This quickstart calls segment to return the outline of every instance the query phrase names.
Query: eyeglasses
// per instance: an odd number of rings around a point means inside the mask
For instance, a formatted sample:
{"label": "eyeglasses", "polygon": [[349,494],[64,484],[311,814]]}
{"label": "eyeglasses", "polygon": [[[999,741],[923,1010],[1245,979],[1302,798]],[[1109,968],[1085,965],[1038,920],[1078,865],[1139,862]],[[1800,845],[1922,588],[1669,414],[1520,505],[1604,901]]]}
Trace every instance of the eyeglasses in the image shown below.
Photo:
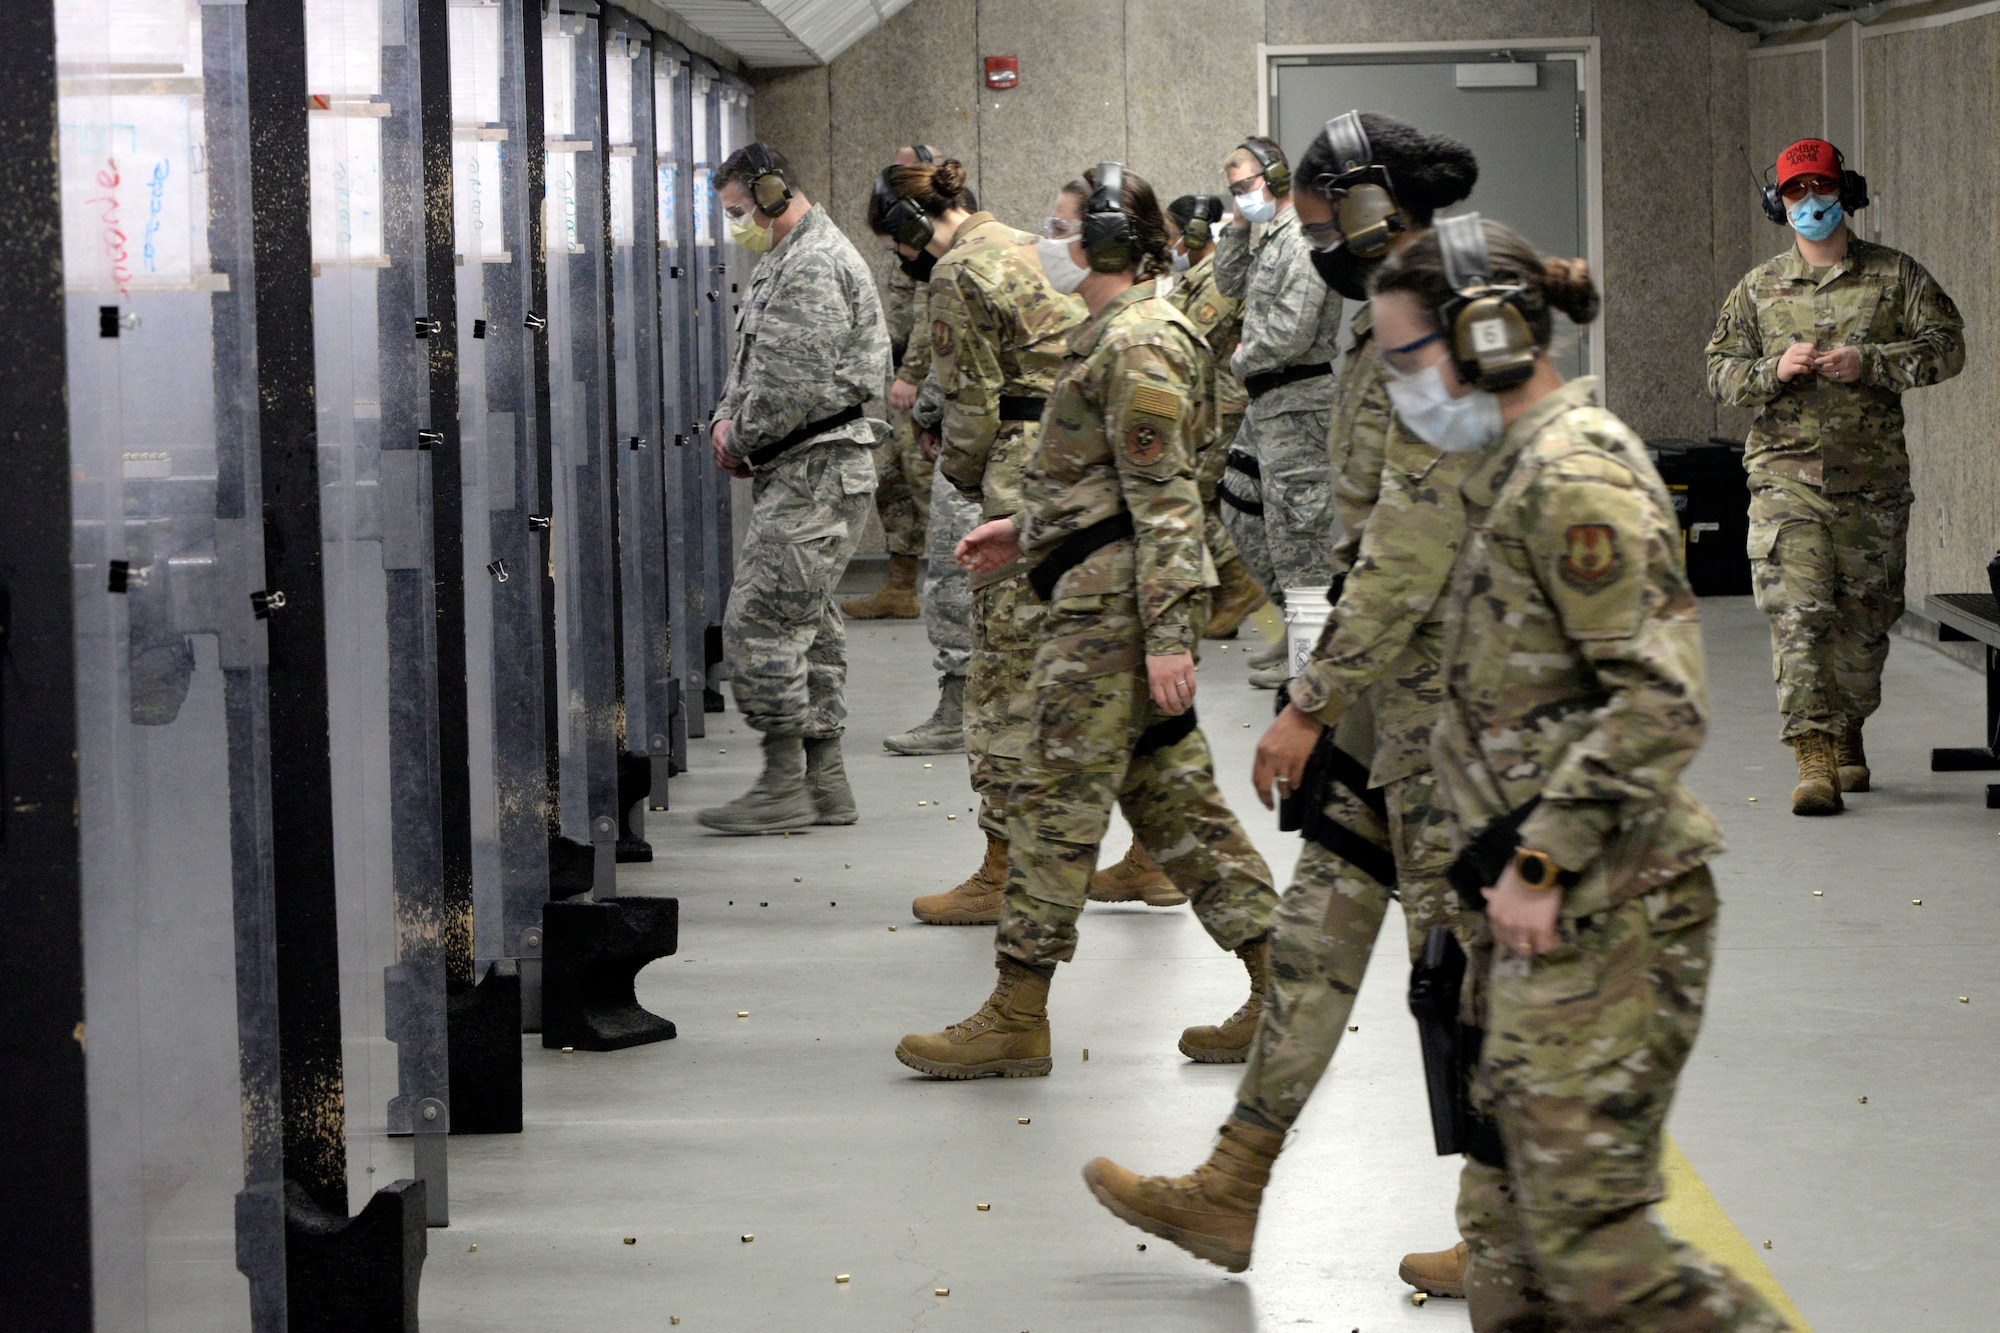
{"label": "eyeglasses", "polygon": [[1244,198],[1255,193],[1262,188],[1265,178],[1262,171],[1227,184],[1228,191],[1236,198]]}
{"label": "eyeglasses", "polygon": [[1784,201],[1796,203],[1810,194],[1825,196],[1837,195],[1840,191],[1840,183],[1827,177],[1817,176],[1799,176],[1791,179],[1778,189]]}
{"label": "eyeglasses", "polygon": [[1324,252],[1337,248],[1344,240],[1344,234],[1341,230],[1337,218],[1331,218],[1325,222],[1315,223],[1300,223],[1300,229],[1314,249]]}
{"label": "eyeglasses", "polygon": [[1052,240],[1061,240],[1072,239],[1081,234],[1081,224],[1080,220],[1051,216],[1044,221],[1043,237]]}
{"label": "eyeglasses", "polygon": [[1412,355],[1425,347],[1442,340],[1445,336],[1443,330],[1436,330],[1422,337],[1397,347],[1382,349],[1381,354],[1384,361],[1393,372],[1400,376],[1407,376],[1419,373],[1425,367]]}
{"label": "eyeglasses", "polygon": [[748,204],[740,207],[733,207],[725,206],[724,210],[727,218],[732,221],[742,221],[748,216],[750,207]]}

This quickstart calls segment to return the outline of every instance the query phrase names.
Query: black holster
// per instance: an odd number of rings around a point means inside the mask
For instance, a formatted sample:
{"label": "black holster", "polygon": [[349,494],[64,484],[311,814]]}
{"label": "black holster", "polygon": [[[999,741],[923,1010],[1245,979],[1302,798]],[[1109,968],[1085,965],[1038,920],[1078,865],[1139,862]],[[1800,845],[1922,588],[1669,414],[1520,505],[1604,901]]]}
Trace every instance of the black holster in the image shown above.
{"label": "black holster", "polygon": [[1461,995],[1468,959],[1449,926],[1432,926],[1428,932],[1419,962],[1412,970],[1409,994],[1410,1009],[1418,1024],[1436,1152],[1441,1156],[1465,1154],[1487,1166],[1504,1169],[1507,1159],[1495,1122],[1472,1111],[1469,1094],[1470,1078],[1479,1060],[1484,1031],[1464,1025],[1460,1017]]}
{"label": "black holster", "polygon": [[[1335,745],[1333,728],[1325,728],[1307,762],[1298,789],[1281,794],[1278,806],[1278,828],[1284,832],[1297,832],[1393,891],[1397,881],[1393,852],[1328,817],[1325,812],[1333,783],[1343,786],[1387,824],[1387,794],[1380,788],[1370,786],[1367,766]],[[1289,686],[1279,687],[1277,710],[1281,712],[1289,703]]]}
{"label": "black holster", "polygon": [[1483,914],[1487,910],[1483,890],[1498,883],[1519,845],[1521,827],[1539,804],[1539,797],[1534,797],[1507,814],[1491,822],[1463,847],[1446,874],[1466,910]]}

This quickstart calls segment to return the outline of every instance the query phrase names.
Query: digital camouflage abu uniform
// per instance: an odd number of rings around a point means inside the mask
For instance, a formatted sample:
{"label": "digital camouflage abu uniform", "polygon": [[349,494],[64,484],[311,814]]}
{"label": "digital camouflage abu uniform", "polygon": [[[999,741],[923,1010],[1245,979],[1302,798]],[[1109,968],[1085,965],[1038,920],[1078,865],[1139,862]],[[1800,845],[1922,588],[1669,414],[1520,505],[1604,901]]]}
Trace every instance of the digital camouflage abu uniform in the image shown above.
{"label": "digital camouflage abu uniform", "polygon": [[[966,677],[973,645],[973,601],[969,574],[956,563],[956,547],[979,524],[980,506],[977,500],[958,492],[941,469],[932,468],[925,555],[926,565],[920,597],[927,637],[933,648],[933,669],[940,677]],[[934,365],[930,365],[910,417],[916,431],[937,431],[941,427],[945,405]]]}
{"label": "digital camouflage abu uniform", "polygon": [[[1745,452],[1752,496],[1749,542],[1757,604],[1771,620],[1775,672],[1786,740],[1810,729],[1840,735],[1844,723],[1860,723],[1876,711],[1891,629],[1902,613],[1911,491],[1900,394],[1950,378],[1964,366],[1963,324],[1953,301],[1918,263],[1897,251],[1850,236],[1845,258],[1821,272],[1808,266],[1796,246],[1748,273],[1729,296],[1707,350],[1709,391],[1723,403],[1757,409]],[[1782,384],[1775,376],[1779,356],[1797,341],[1810,341],[1823,352],[1845,344],[1861,348],[1860,380],[1841,384],[1808,372]]]}
{"label": "digital camouflage abu uniform", "polygon": [[[885,424],[865,417],[802,442],[759,469],[753,483],[754,507],[724,619],[725,656],[736,705],[752,728],[767,735],[820,739],[841,735],[844,721],[845,640],[842,618],[831,596],[860,538],[876,480],[868,449]],[[742,460],[805,426],[876,398],[888,373],[888,339],[872,275],[858,253],[821,207],[815,206],[756,264],[739,311],[730,372],[714,417],[733,421],[725,448]]]}
{"label": "digital camouflage abu uniform", "polygon": [[[1034,253],[1035,236],[1008,227],[982,211],[963,220],[933,273],[930,294],[933,372],[945,397],[939,469],[962,494],[978,499],[982,521],[1017,514],[1021,507],[1021,473],[1036,441],[1044,400],[1060,366],[1067,336],[1084,315],[1082,303],[1049,287]],[[995,838],[1006,838],[1006,800],[1023,756],[1028,722],[1021,697],[1041,634],[1042,609],[1018,564],[973,581],[974,641],[965,701],[965,738],[974,789],[982,796],[981,825]]]}
{"label": "digital camouflage abu uniform", "polygon": [[[1293,1124],[1339,1045],[1393,893],[1401,899],[1412,962],[1432,925],[1459,926],[1457,903],[1445,877],[1456,851],[1428,757],[1431,733],[1443,695],[1441,667],[1450,575],[1466,531],[1460,485],[1478,456],[1442,454],[1395,425],[1391,417],[1367,415],[1347,459],[1375,459],[1375,478],[1344,476],[1348,503],[1341,555],[1348,569],[1326,630],[1290,687],[1292,703],[1334,731],[1336,744],[1368,744],[1356,754],[1342,747],[1335,779],[1323,797],[1321,817],[1341,832],[1317,840],[1308,832],[1293,878],[1274,918],[1270,949],[1270,990],[1238,1099],[1277,1129]],[[1348,724],[1361,704],[1360,735]]]}
{"label": "digital camouflage abu uniform", "polygon": [[1122,512],[1130,513],[1136,535],[1104,545],[1063,574],[1055,585],[1030,680],[1026,757],[1011,808],[1009,876],[996,947],[1001,955],[1032,967],[1068,961],[1111,808],[1120,803],[1139,840],[1183,891],[1212,940],[1233,950],[1265,934],[1274,902],[1270,871],[1217,791],[1209,748],[1190,713],[1172,719],[1151,703],[1145,657],[1195,652],[1214,574],[1203,544],[1196,457],[1213,419],[1211,372],[1205,350],[1185,317],[1143,281],[1114,299],[1069,337],[1070,360],[1049,402],[1038,447],[1023,482],[1022,564],[1037,565],[1066,539]]}
{"label": "digital camouflage abu uniform", "polygon": [[1213,252],[1173,281],[1165,296],[1187,317],[1206,344],[1213,362],[1216,404],[1215,424],[1198,454],[1198,477],[1204,508],[1204,536],[1214,563],[1219,569],[1239,554],[1222,518],[1219,489],[1226,466],[1228,449],[1238,433],[1249,400],[1247,392],[1230,371],[1230,363],[1241,336],[1241,303],[1220,293],[1214,274]]}
{"label": "digital camouflage abu uniform", "polygon": [[1331,550],[1336,536],[1326,444],[1335,388],[1330,364],[1337,353],[1341,302],[1318,276],[1294,210],[1288,208],[1253,241],[1248,227],[1232,224],[1221,229],[1213,262],[1218,291],[1241,302],[1241,338],[1230,367],[1247,386],[1253,376],[1306,367],[1326,367],[1326,373],[1287,383],[1253,395],[1231,449],[1229,474],[1223,479],[1225,518],[1242,558],[1270,594],[1280,595],[1285,587],[1324,586],[1329,582]]}
{"label": "digital camouflage abu uniform", "polygon": [[[886,550],[893,556],[922,558],[925,554],[934,467],[917,446],[916,431],[908,413],[896,413],[890,436],[874,450],[877,479],[875,504],[883,526]],[[892,260],[884,292],[884,309],[895,367],[895,378],[921,389],[930,365],[926,284],[919,284]]]}
{"label": "digital camouflage abu uniform", "polygon": [[1446,698],[1433,738],[1433,763],[1461,839],[1535,800],[1519,839],[1582,878],[1561,892],[1558,948],[1531,961],[1493,950],[1482,927],[1468,971],[1468,1017],[1487,1029],[1472,1102],[1498,1123],[1506,1167],[1466,1159],[1458,1219],[1471,1252],[1466,1284],[1473,1329],[1615,1328],[1664,1333],[1785,1327],[1755,1293],[1666,1232],[1650,1211],[1665,1195],[1659,1166],[1662,1124],[1701,1021],[1718,904],[1707,863],[1722,849],[1716,822],[1679,780],[1705,734],[1707,702],[1697,604],[1682,569],[1680,524],[1639,437],[1593,402],[1594,381],[1580,378],[1541,400],[1513,423],[1462,484],[1470,531],[1453,582],[1445,668]]}

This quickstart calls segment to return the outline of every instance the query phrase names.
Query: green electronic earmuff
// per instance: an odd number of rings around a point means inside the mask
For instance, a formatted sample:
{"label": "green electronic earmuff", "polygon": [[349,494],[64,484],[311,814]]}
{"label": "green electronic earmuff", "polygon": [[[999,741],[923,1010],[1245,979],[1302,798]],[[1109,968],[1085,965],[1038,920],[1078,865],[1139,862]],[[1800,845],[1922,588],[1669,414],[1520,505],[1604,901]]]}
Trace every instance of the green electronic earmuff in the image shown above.
{"label": "green electronic earmuff", "polygon": [[1209,194],[1195,197],[1194,210],[1181,228],[1182,236],[1190,249],[1204,249],[1214,241],[1213,225],[1223,218],[1225,210],[1222,200]]}
{"label": "green electronic earmuff", "polygon": [[1130,218],[1123,204],[1123,165],[1116,162],[1103,162],[1096,167],[1094,187],[1086,203],[1080,240],[1092,271],[1103,273],[1123,272],[1133,267],[1137,249]]}
{"label": "green electronic earmuff", "polygon": [[1522,303],[1524,284],[1495,282],[1480,214],[1470,213],[1436,223],[1446,277],[1456,295],[1438,313],[1459,379],[1484,391],[1495,392],[1518,386],[1533,374],[1537,347]]}
{"label": "green electronic earmuff", "polygon": [[1289,194],[1291,187],[1291,175],[1289,167],[1281,155],[1272,153],[1254,140],[1245,139],[1238,147],[1249,152],[1257,162],[1264,179],[1274,198]]}
{"label": "green electronic earmuff", "polygon": [[768,218],[775,218],[784,211],[794,196],[781,170],[777,167],[768,150],[761,142],[753,142],[744,149],[752,176],[749,193],[758,211]]}
{"label": "green electronic earmuff", "polygon": [[1388,170],[1374,162],[1371,147],[1358,111],[1351,111],[1325,123],[1324,130],[1337,170],[1314,181],[1314,189],[1335,206],[1337,223],[1347,249],[1359,259],[1378,259],[1387,253],[1392,237],[1407,230],[1410,223],[1398,204]]}

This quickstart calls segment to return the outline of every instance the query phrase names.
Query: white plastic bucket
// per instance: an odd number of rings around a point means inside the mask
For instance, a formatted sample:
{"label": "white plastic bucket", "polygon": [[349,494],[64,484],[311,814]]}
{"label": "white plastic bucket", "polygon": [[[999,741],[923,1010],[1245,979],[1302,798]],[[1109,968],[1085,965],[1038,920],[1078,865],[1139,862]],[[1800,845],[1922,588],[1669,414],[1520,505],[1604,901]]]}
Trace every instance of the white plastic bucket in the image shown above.
{"label": "white plastic bucket", "polygon": [[1331,607],[1327,597],[1329,586],[1314,586],[1284,589],[1284,618],[1286,626],[1289,676],[1298,676],[1310,658],[1330,617]]}

